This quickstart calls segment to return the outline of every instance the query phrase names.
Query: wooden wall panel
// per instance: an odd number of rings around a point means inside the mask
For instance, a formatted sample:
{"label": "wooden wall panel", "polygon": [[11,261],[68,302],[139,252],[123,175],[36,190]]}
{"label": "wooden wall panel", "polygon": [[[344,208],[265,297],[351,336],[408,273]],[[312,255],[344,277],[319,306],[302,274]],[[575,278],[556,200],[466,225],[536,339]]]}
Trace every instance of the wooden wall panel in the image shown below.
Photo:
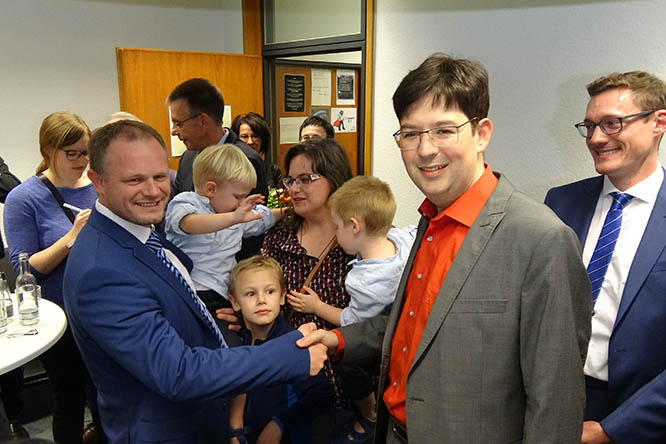
{"label": "wooden wall panel", "polygon": [[[306,117],[310,115],[311,101],[311,70],[310,66],[278,64],[275,71],[276,89],[275,100],[276,108],[276,127],[273,132],[277,142],[277,163],[286,175],[284,160],[287,152],[294,144],[279,144],[280,134],[279,121],[280,117]],[[305,112],[284,112],[284,74],[301,74],[305,76]],[[335,133],[334,139],[340,143],[345,149],[349,158],[353,174],[358,175],[358,132],[341,133]],[[357,108],[357,129],[365,123],[360,118],[358,107],[359,99],[358,90],[359,70],[355,69],[355,77],[354,84],[356,105],[336,105],[336,68],[332,67],[317,66],[316,69],[331,69],[331,103],[328,107],[320,106],[316,108],[329,108],[329,116],[332,108],[336,107],[344,108]]]}
{"label": "wooden wall panel", "polygon": [[[226,104],[231,106],[232,116],[253,111],[263,115],[263,95],[262,58],[258,55],[247,55],[125,48],[118,47],[116,51],[120,101],[121,110],[131,112],[156,129],[170,146],[168,110],[165,100],[176,85],[190,78],[201,77],[208,79],[219,87],[224,97]],[[169,168],[177,169],[179,158],[169,158]]]}
{"label": "wooden wall panel", "polygon": [[249,55],[261,55],[262,51],[262,4],[261,0],[242,0],[243,39],[244,47],[244,54]]}

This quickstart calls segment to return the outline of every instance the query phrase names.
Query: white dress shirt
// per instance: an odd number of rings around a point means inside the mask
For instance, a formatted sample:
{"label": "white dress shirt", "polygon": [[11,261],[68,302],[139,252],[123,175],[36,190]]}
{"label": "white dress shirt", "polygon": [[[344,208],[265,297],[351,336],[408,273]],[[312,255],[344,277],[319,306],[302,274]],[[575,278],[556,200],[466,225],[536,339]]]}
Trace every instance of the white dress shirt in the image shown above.
{"label": "white dress shirt", "polygon": [[[661,163],[650,176],[623,192],[634,197],[624,206],[620,233],[594,309],[592,320],[592,330],[584,372],[588,376],[604,381],[608,381],[608,353],[609,341],[614,325],[629,271],[655,203],[657,195],[664,179],[664,173]],[[610,192],[620,192],[611,182],[608,177],[604,177],[603,188],[597,203],[583,250],[583,262],[587,266],[592,256],[607,214],[613,201]]]}

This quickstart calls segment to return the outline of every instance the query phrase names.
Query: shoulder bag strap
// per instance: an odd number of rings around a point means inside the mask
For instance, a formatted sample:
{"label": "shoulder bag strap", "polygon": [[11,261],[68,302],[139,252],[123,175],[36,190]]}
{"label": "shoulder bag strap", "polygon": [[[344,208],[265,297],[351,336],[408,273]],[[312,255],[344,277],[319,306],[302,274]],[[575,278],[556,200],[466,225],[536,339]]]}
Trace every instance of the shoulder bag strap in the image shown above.
{"label": "shoulder bag strap", "polygon": [[58,203],[65,214],[72,223],[74,223],[75,217],[71,210],[63,206],[64,200],[61,194],[49,179],[43,174],[39,174],[38,177],[41,181],[50,191]]}

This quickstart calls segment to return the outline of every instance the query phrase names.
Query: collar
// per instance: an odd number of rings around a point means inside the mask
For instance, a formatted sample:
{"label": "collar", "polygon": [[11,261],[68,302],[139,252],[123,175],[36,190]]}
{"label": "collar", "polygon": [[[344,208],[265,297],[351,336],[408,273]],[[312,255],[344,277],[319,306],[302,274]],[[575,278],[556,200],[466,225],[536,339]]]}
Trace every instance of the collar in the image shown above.
{"label": "collar", "polygon": [[437,221],[447,218],[453,219],[470,228],[497,185],[498,179],[486,163],[484,171],[478,180],[466,191],[448,207],[438,214],[436,205],[426,198],[419,208],[421,215],[430,221]]}
{"label": "collar", "polygon": [[[662,165],[659,162],[656,170],[650,175],[638,183],[626,190],[624,192],[646,203],[651,204],[655,202],[664,178],[664,170]],[[603,186],[601,195],[610,198],[609,193],[614,192],[623,193],[615,187],[607,176],[604,176]]]}
{"label": "collar", "polygon": [[141,243],[145,244],[151,233],[151,228],[133,223],[122,218],[111,211],[97,200],[95,204],[95,208],[100,213],[119,225],[131,234],[135,236]]}
{"label": "collar", "polygon": [[230,132],[227,128],[223,128],[224,132],[223,136],[222,137],[217,143],[216,145],[221,145],[225,143],[229,136]]}

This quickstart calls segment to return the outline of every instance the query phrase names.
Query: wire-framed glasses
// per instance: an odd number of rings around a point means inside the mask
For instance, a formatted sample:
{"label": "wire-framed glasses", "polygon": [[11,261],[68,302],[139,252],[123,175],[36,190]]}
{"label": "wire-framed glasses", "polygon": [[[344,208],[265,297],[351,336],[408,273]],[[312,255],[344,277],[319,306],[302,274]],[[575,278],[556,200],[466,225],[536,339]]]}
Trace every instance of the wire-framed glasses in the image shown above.
{"label": "wire-framed glasses", "polygon": [[475,117],[459,125],[455,126],[444,126],[422,131],[408,130],[399,130],[393,134],[396,143],[401,150],[413,150],[418,148],[423,134],[427,134],[429,139],[432,144],[438,147],[445,147],[457,144],[459,139],[459,133],[462,127],[479,118]]}

